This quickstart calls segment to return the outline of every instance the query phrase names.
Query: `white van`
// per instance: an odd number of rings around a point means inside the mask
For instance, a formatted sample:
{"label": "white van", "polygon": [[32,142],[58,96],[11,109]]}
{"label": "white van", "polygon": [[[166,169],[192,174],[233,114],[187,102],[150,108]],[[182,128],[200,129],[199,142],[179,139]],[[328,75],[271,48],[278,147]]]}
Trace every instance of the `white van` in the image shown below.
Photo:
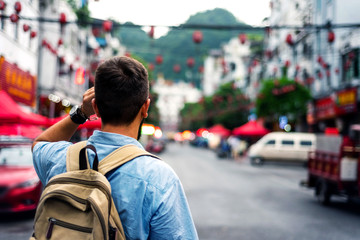
{"label": "white van", "polygon": [[315,150],[315,145],[316,139],[315,134],[309,133],[303,133],[293,132],[289,133],[283,132],[271,132],[263,137],[249,148],[248,155],[251,161],[251,164],[256,165],[262,164],[265,160],[276,161],[291,161],[306,162],[308,158],[308,152]]}

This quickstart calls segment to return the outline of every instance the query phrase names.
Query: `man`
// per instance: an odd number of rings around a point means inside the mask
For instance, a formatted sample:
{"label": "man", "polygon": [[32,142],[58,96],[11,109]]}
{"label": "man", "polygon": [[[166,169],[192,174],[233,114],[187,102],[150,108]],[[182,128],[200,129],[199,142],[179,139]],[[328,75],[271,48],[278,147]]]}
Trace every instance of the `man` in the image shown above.
{"label": "man", "polygon": [[[34,165],[38,175],[44,185],[48,182],[51,177],[66,171],[66,151],[72,143],[68,142],[80,124],[84,123],[88,117],[94,114],[101,118],[102,124],[101,131],[97,131],[88,139],[88,143],[95,146],[100,161],[110,153],[123,145],[130,144],[143,148],[138,141],[142,123],[148,115],[148,109],[150,104],[148,74],[143,65],[134,59],[127,57],[114,57],[104,62],[97,68],[95,79],[95,87],[88,90],[84,93],[81,107],[73,109],[68,116],[42,133],[33,143],[33,151]],[[172,169],[164,162],[149,156],[141,156],[110,172],[107,177],[111,185],[113,199],[122,222],[125,233],[127,239],[198,239],[196,231],[182,186],[180,181]],[[94,154],[89,150],[89,160],[91,166]]]}

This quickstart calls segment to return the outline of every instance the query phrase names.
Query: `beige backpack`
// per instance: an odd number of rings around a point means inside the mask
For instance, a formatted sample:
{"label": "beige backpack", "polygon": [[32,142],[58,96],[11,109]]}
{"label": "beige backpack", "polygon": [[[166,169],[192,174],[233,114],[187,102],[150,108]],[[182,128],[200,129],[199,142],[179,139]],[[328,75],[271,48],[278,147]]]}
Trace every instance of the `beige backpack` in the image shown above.
{"label": "beige backpack", "polygon": [[[34,225],[34,232],[30,240],[60,239],[83,240],[81,239],[108,240],[124,240],[125,236],[122,225],[111,195],[111,189],[110,184],[105,176],[106,173],[139,156],[145,155],[159,158],[133,145],[126,145],[116,150],[99,162],[95,147],[83,141],[69,147],[66,158],[67,172],[54,176],[45,187],[35,214]],[[92,170],[89,166],[86,149],[90,149],[95,152],[95,156]]]}

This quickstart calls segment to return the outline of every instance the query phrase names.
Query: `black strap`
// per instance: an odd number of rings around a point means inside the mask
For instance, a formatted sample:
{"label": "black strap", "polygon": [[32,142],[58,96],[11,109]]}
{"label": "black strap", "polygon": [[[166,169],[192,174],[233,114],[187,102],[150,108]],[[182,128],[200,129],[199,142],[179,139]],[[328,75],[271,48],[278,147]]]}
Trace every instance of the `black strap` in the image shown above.
{"label": "black strap", "polygon": [[86,145],[85,147],[80,150],[79,157],[79,168],[80,170],[84,170],[88,168],[87,166],[87,162],[86,151],[87,149],[91,149],[95,154],[95,156],[93,164],[93,170],[98,171],[98,166],[99,164],[98,157],[96,149],[93,145]]}

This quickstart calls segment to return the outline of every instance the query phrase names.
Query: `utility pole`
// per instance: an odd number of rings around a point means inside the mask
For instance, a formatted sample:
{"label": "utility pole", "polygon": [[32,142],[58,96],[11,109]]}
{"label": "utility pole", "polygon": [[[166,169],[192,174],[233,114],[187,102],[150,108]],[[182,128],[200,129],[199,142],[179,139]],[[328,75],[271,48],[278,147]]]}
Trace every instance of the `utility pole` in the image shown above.
{"label": "utility pole", "polygon": [[39,3],[39,20],[38,41],[38,49],[37,54],[38,52],[37,63],[37,78],[36,99],[36,113],[40,114],[40,103],[41,89],[41,85],[40,83],[42,79],[42,75],[43,51],[42,43],[44,32],[44,12],[47,6],[47,0],[40,0]]}

